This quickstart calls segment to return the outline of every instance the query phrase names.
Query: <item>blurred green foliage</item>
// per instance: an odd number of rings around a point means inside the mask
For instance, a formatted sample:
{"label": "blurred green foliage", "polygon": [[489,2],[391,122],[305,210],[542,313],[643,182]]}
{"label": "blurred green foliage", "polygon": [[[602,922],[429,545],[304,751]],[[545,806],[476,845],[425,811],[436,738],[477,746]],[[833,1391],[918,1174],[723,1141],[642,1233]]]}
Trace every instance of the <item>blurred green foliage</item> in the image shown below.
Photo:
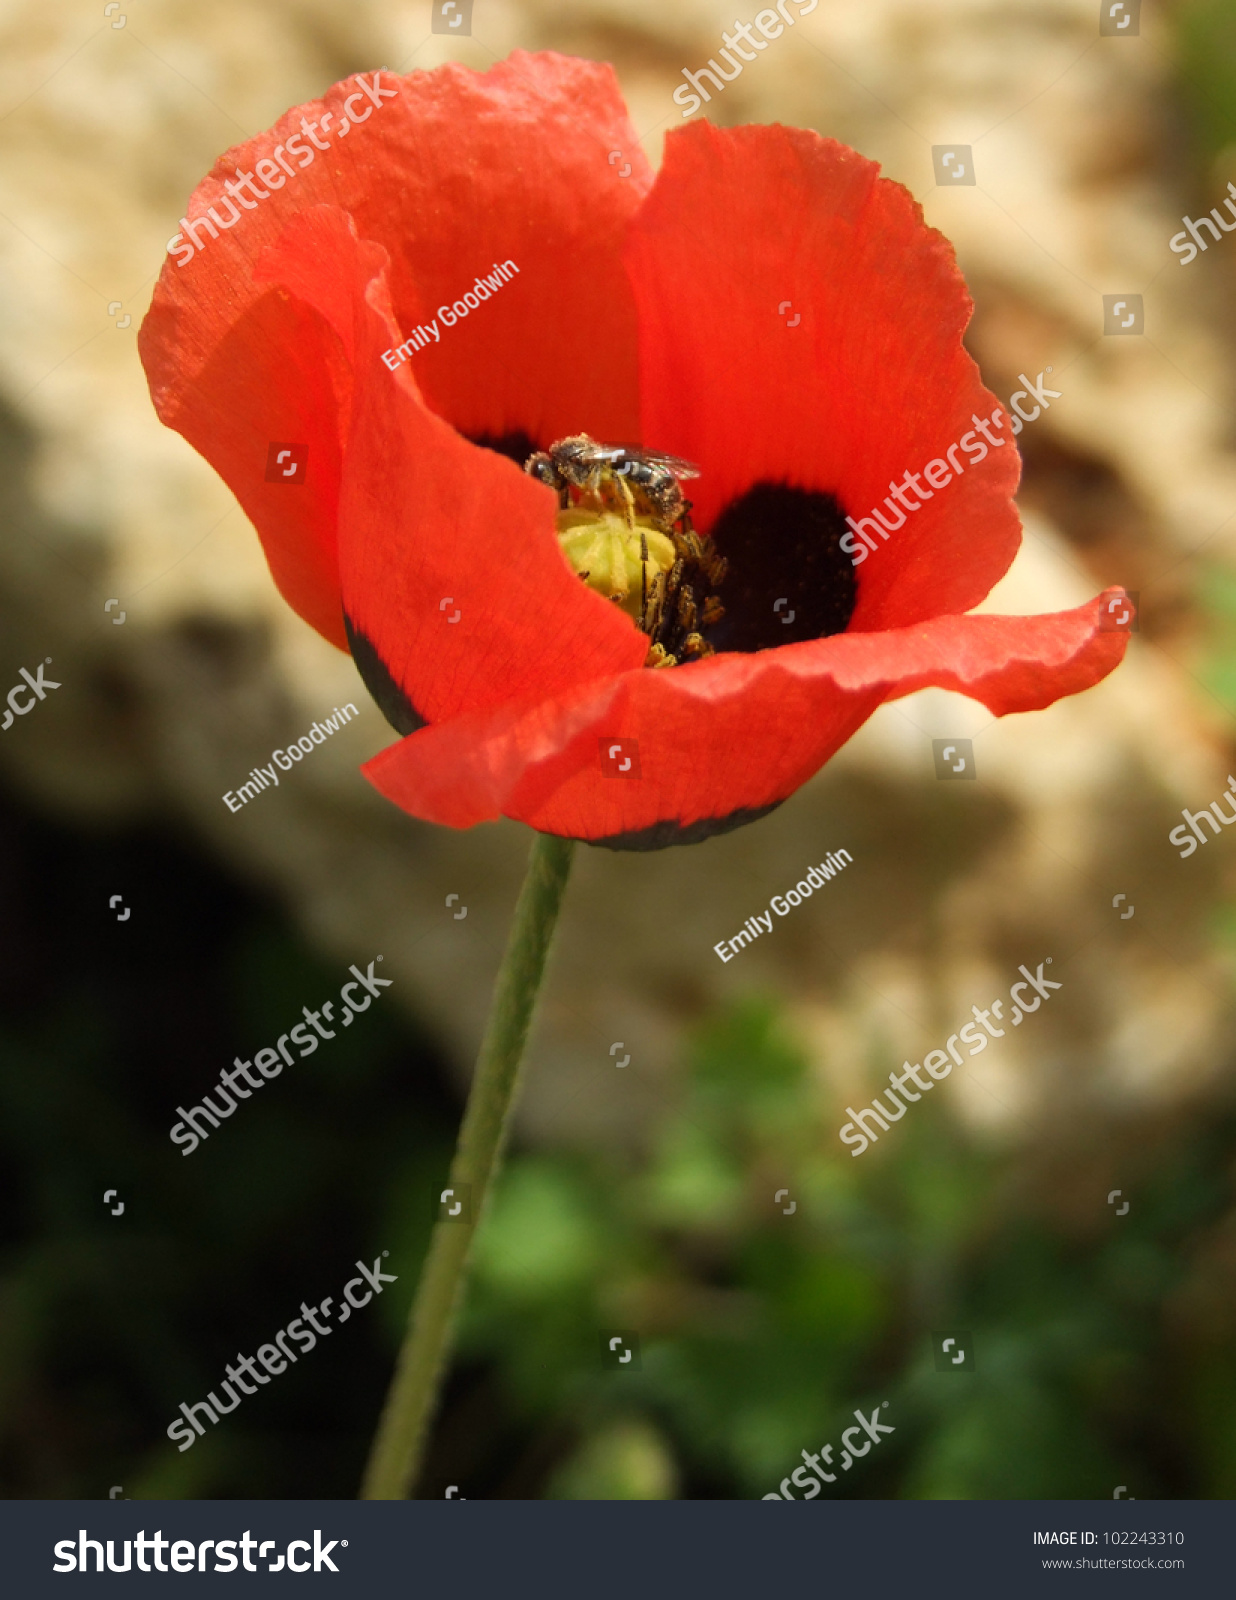
{"label": "blurred green foliage", "polygon": [[1230,0],[1189,0],[1177,10],[1176,37],[1184,108],[1192,123],[1200,154],[1206,162],[1222,150],[1236,144],[1236,9]]}
{"label": "blurred green foliage", "polygon": [[[749,998],[694,1028],[676,1104],[652,1127],[646,1152],[514,1150],[482,1229],[457,1352],[421,1493],[434,1498],[456,1483],[466,1497],[644,1498],[760,1496],[881,1401],[895,1430],[828,1490],[831,1497],[1109,1497],[1119,1483],[1139,1498],[1236,1493],[1236,1307],[1230,1213],[1234,1122],[1201,1113],[1142,1151],[1132,1212],[1069,1219],[1028,1157],[974,1148],[940,1105],[926,1102],[858,1160],[838,1143],[835,1114],[774,1002]],[[275,908],[257,903],[188,846],[152,833],[96,840],[51,825],[0,800],[7,891],[0,898],[0,1470],[8,1497],[179,1497],[351,1497],[390,1373],[461,1110],[430,1043],[389,1003],[265,1089],[188,1160],[167,1139],[174,1109],[337,987],[340,973],[310,955]],[[305,1300],[337,1293],[354,1260],[387,1249],[399,1282],[182,1455],[164,1436],[179,1403],[204,1397],[229,1361],[272,1336]],[[975,1373],[936,1372],[931,1334],[944,1328],[973,1333]],[[640,1335],[640,1366],[606,1367],[603,1341],[617,1331]],[[119,886],[134,914],[123,926],[100,910]],[[1079,1135],[1077,1160],[1091,1159],[1098,1126]],[[110,1187],[127,1205],[115,1219],[101,1200]]]}
{"label": "blurred green foliage", "polygon": [[1236,572],[1214,561],[1203,564],[1199,569],[1196,586],[1197,598],[1203,621],[1202,650],[1199,674],[1200,681],[1230,717],[1236,717]]}
{"label": "blurred green foliage", "polygon": [[[666,1118],[643,1170],[600,1159],[523,1153],[512,1160],[480,1240],[463,1341],[465,1355],[496,1367],[503,1396],[529,1430],[572,1440],[545,1492],[562,1497],[652,1497],[680,1492],[721,1496],[762,1496],[866,1409],[886,1400],[896,1432],[827,1491],[832,1496],[954,1498],[1108,1498],[1120,1483],[1138,1497],[1230,1495],[1236,1486],[1236,1396],[1229,1338],[1215,1348],[1171,1308],[1229,1203],[1232,1125],[1187,1136],[1120,1220],[1110,1211],[1095,1229],[1066,1231],[994,1160],[969,1147],[945,1114],[925,1103],[901,1127],[894,1155],[879,1146],[855,1160],[838,1145],[802,1056],[779,1023],[774,1004],[749,1000],[703,1026],[692,1044],[689,1086],[680,1107]],[[939,1328],[971,1331],[978,1368],[972,1375],[935,1371],[931,1333]],[[600,1355],[605,1330],[636,1330],[642,1337],[641,1370],[605,1370]],[[1222,1287],[1230,1334],[1233,1290]],[[788,1188],[793,1215],[773,1198]]]}

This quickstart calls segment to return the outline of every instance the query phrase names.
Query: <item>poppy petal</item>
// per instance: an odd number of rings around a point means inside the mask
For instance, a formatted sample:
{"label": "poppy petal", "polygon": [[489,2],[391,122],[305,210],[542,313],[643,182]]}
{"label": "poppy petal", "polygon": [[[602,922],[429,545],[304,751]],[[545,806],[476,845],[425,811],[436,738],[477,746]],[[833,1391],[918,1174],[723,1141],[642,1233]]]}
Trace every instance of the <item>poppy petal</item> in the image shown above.
{"label": "poppy petal", "polygon": [[[849,630],[872,631],[972,609],[1006,571],[1020,543],[1020,524],[1011,500],[1021,466],[1007,423],[989,446],[974,424],[998,408],[961,341],[972,307],[948,240],[924,224],[921,209],[903,186],[879,176],[878,165],[811,131],[770,125],[720,129],[700,121],[669,135],[654,188],[632,225],[626,257],[639,310],[644,442],[707,466],[692,492],[696,521],[706,531],[755,485],[782,485],[834,497],[840,517],[866,518],[890,496],[890,521],[905,523],[857,567],[858,601]],[[889,491],[929,465],[945,486],[907,492],[918,509],[906,511]],[[796,531],[792,505],[779,543],[792,548]]]}
{"label": "poppy petal", "polygon": [[[652,180],[611,68],[552,54],[516,53],[483,75],[452,64],[430,73],[358,75],[334,86],[322,99],[290,110],[271,130],[227,152],[194,193],[186,212],[201,248],[189,257],[186,235],[164,267],[139,341],[157,412],[215,466],[259,531],[277,586],[304,619],[346,649],[333,561],[342,409],[335,342],[304,305],[291,305],[253,278],[252,265],[295,215],[325,201],[351,214],[361,236],[384,245],[391,260],[392,302],[400,338],[509,258],[519,273],[413,360],[432,406],[473,437],[523,433],[540,442],[586,427],[601,437],[632,437],[638,426],[635,310],[620,256],[621,234]],[[271,443],[295,443],[308,453],[305,479],[265,481]]]}
{"label": "poppy petal", "polygon": [[190,355],[185,345],[204,331],[170,319],[156,289],[156,303],[143,324],[138,343],[161,421],[181,434],[220,474],[259,533],[271,574],[283,598],[307,622],[338,647],[346,649],[337,572],[335,528],[340,467],[340,409],[345,406],[350,376],[333,333],[306,302],[266,289],[231,320],[209,347]]}
{"label": "poppy petal", "polygon": [[947,616],[882,635],[848,633],[775,651],[722,655],[700,663],[660,671],[638,670],[576,689],[554,701],[511,703],[424,729],[379,754],[362,769],[384,796],[423,819],[461,828],[506,814],[543,831],[622,848],[651,848],[705,837],[759,816],[794,792],[850,737],[880,703],[935,685],[977,698],[997,715],[1038,709],[1092,686],[1119,664],[1128,634],[1103,630],[1109,591],[1079,609],[1036,617]]}
{"label": "poppy petal", "polygon": [[550,699],[586,681],[642,666],[649,643],[626,615],[580,581],[564,560],[556,536],[556,496],[501,455],[470,443],[426,406],[408,366],[383,363],[391,328],[384,249],[357,237],[351,218],[335,208],[320,206],[290,222],[278,244],[263,254],[258,273],[292,293],[312,295],[315,312],[330,329],[355,376],[343,455],[338,510],[338,570],[352,653],[367,685],[392,724],[403,731],[533,693]]}

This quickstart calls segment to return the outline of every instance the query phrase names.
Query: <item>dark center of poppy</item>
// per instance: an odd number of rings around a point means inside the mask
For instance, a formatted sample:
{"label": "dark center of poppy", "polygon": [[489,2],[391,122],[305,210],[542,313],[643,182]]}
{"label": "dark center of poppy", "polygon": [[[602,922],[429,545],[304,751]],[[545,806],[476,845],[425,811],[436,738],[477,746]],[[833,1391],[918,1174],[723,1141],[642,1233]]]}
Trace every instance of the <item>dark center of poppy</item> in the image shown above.
{"label": "dark center of poppy", "polygon": [[467,436],[473,444],[489,449],[506,457],[522,468],[529,456],[539,448],[530,435],[522,431],[514,431],[501,435],[483,434]]}
{"label": "dark center of poppy", "polygon": [[783,483],[758,482],[724,508],[712,529],[712,537],[728,568],[723,591],[724,616],[707,631],[707,640],[718,651],[750,652],[832,635],[846,630],[856,605],[857,587],[854,565],[839,543],[847,528],[844,511],[832,494],[795,488]]}
{"label": "dark center of poppy", "polygon": [[[720,651],[747,653],[845,632],[857,602],[856,570],[839,542],[848,529],[844,511],[834,495],[770,481],[758,482],[722,509],[709,538],[700,538],[691,525],[689,500],[685,514],[671,525],[654,504],[636,495],[636,505],[607,475],[597,496],[569,494],[559,516],[559,541],[570,564],[589,585],[624,607],[651,641],[647,665],[674,665]],[[535,447],[525,434],[475,440],[525,464]]]}

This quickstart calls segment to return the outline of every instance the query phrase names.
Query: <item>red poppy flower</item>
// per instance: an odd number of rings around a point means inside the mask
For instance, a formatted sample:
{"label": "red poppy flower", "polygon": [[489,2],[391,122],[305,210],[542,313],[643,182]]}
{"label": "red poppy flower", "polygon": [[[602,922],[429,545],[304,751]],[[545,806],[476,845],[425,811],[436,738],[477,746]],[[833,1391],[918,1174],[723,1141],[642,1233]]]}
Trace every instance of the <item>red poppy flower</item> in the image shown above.
{"label": "red poppy flower", "polygon": [[[517,54],[482,76],[460,68],[349,79],[223,158],[194,194],[140,335],[158,413],[216,466],[256,525],[278,588],[302,617],[353,657],[376,702],[403,737],[364,768],[376,788],[414,815],[460,828],[505,814],[546,832],[626,849],[695,841],[764,815],[808,779],[883,702],[931,684],[968,693],[998,715],[1041,708],[1102,679],[1120,660],[1128,638],[1099,624],[1105,598],[1047,617],[966,616],[1010,566],[1021,536],[1012,496],[1021,466],[1004,417],[960,342],[971,308],[948,241],[925,225],[913,197],[853,151],[806,130],[693,124],[670,135],[654,179],[608,67],[557,56]],[[578,433],[675,454],[699,465],[692,519],[729,566],[702,635],[715,654],[652,670],[638,621],[573,572],[560,544],[554,491],[520,469],[531,452]]]}

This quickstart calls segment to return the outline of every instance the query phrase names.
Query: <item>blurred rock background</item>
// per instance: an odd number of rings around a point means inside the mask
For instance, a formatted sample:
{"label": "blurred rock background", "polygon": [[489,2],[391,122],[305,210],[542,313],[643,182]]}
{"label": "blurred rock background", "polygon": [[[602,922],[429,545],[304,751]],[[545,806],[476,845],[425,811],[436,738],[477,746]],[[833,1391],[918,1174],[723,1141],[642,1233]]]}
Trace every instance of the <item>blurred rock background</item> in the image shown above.
{"label": "blurred rock background", "polygon": [[[1145,7],[1137,37],[1100,38],[1094,1],[823,0],[707,108],[715,121],[808,124],[877,158],[955,244],[976,303],[969,346],[1001,398],[1044,371],[1061,397],[1023,432],[1025,548],[985,609],[1030,612],[1074,606],[1111,582],[1140,592],[1140,627],[1123,668],[1094,691],[1032,716],[995,721],[976,703],[934,691],[883,709],[820,776],[766,821],[705,845],[641,857],[580,850],[528,1075],[510,1201],[491,1231],[525,1267],[512,1274],[488,1246],[467,1357],[441,1436],[496,1493],[754,1493],[813,1417],[864,1397],[872,1351],[956,1322],[956,1270],[924,1266],[907,1242],[991,1219],[973,1248],[992,1265],[1027,1215],[1066,1253],[1115,1248],[1109,1190],[1134,1192],[1168,1150],[1195,1187],[1144,1248],[1145,1314],[1222,1348],[1236,1322],[1230,1287],[1230,1145],[1208,1143],[1231,1110],[1231,848],[1220,839],[1182,863],[1166,832],[1225,788],[1236,703],[1236,470],[1230,416],[1233,263],[1226,238],[1185,269],[1167,241],[1236,177],[1236,35],[1221,4]],[[351,71],[490,64],[517,46],[612,60],[650,156],[681,117],[670,97],[683,69],[707,62],[735,18],[716,5],[475,3],[470,39],[434,35],[423,3],[135,0],[126,9],[0,7],[0,480],[6,535],[0,548],[3,682],[49,655],[63,688],[0,742],[13,848],[97,865],[55,877],[57,915],[95,927],[105,859],[158,905],[166,983],[198,961],[173,925],[206,919],[212,873],[230,910],[181,999],[187,1013],[220,1005],[251,938],[271,954],[265,1006],[310,1002],[288,974],[328,973],[382,951],[409,1029],[370,1072],[370,1114],[389,1119],[390,1218],[447,1148],[529,842],[513,824],[454,834],[425,827],[382,803],[356,768],[392,738],[348,661],[316,637],[278,599],[247,521],[208,467],[154,418],[134,336],[186,197],[218,153]],[[1066,986],[1051,1009],[951,1082],[922,1128],[853,1166],[835,1141],[844,1111],[1050,954]],[[670,1341],[640,1403],[614,1412],[563,1377],[602,1310]],[[921,1456],[871,1493],[986,1493],[999,1407],[946,1445],[931,1403],[920,1406]],[[290,1493],[290,1451],[267,1461],[268,1489],[238,1457],[210,1477],[208,1448],[170,1464],[130,1417],[126,1445],[162,1492]],[[672,1341],[710,1320],[764,1344],[761,1361],[800,1374],[803,1386],[740,1401],[738,1378]],[[725,967],[711,950],[829,849],[845,846],[854,868]],[[199,1095],[218,1072],[211,1048],[160,1052],[147,1028],[138,1094],[161,1140],[165,1106]],[[742,1276],[743,1228],[776,1225],[769,1197],[792,1166],[815,1197],[821,1231]],[[219,797],[344,700],[364,713],[268,793],[233,816]],[[763,1121],[758,1084],[715,1066],[738,1050],[749,1074],[784,1058],[811,1141],[799,1149],[783,1108]],[[74,1475],[98,1440],[88,1427],[39,1475],[18,1447],[17,1493],[95,1492]],[[1231,1492],[1231,1446],[1190,1479],[1178,1440],[1151,1454],[1161,1492]],[[973,1188],[946,1198],[911,1182],[927,1122]],[[1094,1480],[1003,1477],[1006,1493],[1109,1493],[1110,1439],[1093,1451]],[[937,783],[931,739],[973,738],[978,780]],[[885,1204],[866,1184],[903,1186],[882,1216],[895,1266],[875,1272],[859,1210]],[[970,145],[977,184],[936,188],[931,146]],[[343,1426],[357,1463],[387,1355],[376,1330],[371,1382]],[[1143,296],[1144,335],[1103,336],[1103,295]],[[510,1408],[512,1442],[490,1457],[471,1440],[495,1391]],[[29,996],[72,1009],[72,989],[16,987],[17,1032],[33,1027]],[[1236,1371],[1195,1348],[1191,1371],[1226,1395]],[[14,973],[64,935],[26,938],[13,910]],[[17,909],[38,900],[28,863],[13,866]],[[845,1304],[853,1350],[821,1355]],[[265,1185],[286,1160],[258,1142],[252,1166]],[[33,1352],[38,1323],[11,1311],[12,1338]],[[82,971],[110,972],[102,945],[84,941]],[[24,1086],[30,1034],[6,1061]],[[301,1226],[290,1175],[281,1225]],[[67,1053],[88,1074],[93,1046],[85,1037]],[[725,1436],[717,1466],[701,1467],[706,1440]],[[414,1080],[438,1111],[417,1119]],[[404,1229],[412,1279],[419,1224]],[[236,1337],[265,1337],[248,1312]]]}

